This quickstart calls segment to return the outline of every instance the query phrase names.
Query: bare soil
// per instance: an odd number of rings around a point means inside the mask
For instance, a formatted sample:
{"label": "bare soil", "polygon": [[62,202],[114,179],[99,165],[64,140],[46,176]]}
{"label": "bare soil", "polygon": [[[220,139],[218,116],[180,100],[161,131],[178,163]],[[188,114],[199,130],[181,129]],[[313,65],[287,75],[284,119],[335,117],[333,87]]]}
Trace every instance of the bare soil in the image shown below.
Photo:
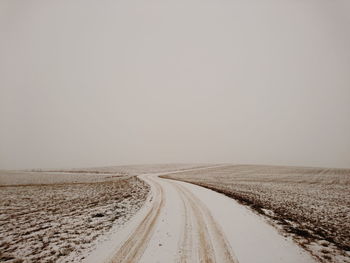
{"label": "bare soil", "polygon": [[124,223],[142,206],[146,199],[149,191],[149,186],[144,182],[136,177],[113,178],[109,181],[89,183],[6,186],[0,187],[0,262],[79,262],[82,258],[82,252],[93,248],[95,240],[107,232],[114,225]]}

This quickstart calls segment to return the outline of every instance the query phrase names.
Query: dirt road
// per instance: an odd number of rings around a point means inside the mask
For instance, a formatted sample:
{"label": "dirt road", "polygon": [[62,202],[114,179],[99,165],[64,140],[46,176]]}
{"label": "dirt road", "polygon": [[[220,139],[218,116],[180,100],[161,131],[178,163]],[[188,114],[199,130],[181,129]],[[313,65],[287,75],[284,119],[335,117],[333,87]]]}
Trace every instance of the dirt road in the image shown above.
{"label": "dirt road", "polygon": [[210,190],[187,183],[159,178],[160,173],[139,176],[151,185],[152,193],[145,207],[122,229],[116,232],[113,238],[96,249],[84,262],[122,263],[131,262],[215,262],[225,263],[246,262],[256,263],[271,262],[293,262],[306,263],[315,262],[313,258],[292,242],[281,235],[261,218],[243,206],[231,199]]}

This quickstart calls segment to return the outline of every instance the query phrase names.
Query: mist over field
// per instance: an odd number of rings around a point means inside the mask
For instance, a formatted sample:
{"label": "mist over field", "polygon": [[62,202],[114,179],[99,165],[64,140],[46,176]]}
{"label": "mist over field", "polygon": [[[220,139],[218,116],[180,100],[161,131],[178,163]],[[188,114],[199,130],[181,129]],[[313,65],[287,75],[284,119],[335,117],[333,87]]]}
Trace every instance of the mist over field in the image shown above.
{"label": "mist over field", "polygon": [[350,0],[147,0],[0,0],[0,263],[151,263],[155,262],[198,263],[350,263]]}
{"label": "mist over field", "polygon": [[0,169],[91,167],[124,164],[180,162],[215,163],[220,162],[270,164],[329,167],[350,167],[350,5],[348,0],[312,0],[190,1],[186,0],[170,1],[94,1],[90,0],[36,1],[2,0],[0,4]]}

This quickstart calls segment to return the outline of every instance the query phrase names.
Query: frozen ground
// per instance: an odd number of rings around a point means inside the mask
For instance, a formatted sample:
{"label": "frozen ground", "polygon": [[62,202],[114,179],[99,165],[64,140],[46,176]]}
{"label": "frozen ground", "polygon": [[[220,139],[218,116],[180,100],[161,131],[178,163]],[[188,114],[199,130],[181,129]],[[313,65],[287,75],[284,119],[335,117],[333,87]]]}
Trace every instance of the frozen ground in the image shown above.
{"label": "frozen ground", "polygon": [[[199,186],[178,181],[159,178],[157,174],[145,174],[139,177],[151,185],[151,194],[145,205],[133,219],[112,237],[108,240],[100,243],[98,247],[83,262],[88,263],[100,262],[105,263],[122,263],[131,262],[152,263],[175,262],[207,263],[211,262],[224,263],[269,263],[273,262],[296,263],[311,263],[316,262],[312,256],[299,247],[291,240],[280,235],[277,230],[247,208],[239,204],[234,200],[223,195]],[[205,171],[205,169],[196,169],[196,171]]]}
{"label": "frozen ground", "polygon": [[120,173],[102,173],[80,172],[79,173],[73,172],[50,172],[46,171],[44,172],[22,171],[8,171],[0,170],[0,186],[23,185],[35,185],[39,184],[43,185],[48,184],[53,184],[76,183],[86,183],[99,182],[111,180],[115,178],[120,178],[126,176],[126,174]]}
{"label": "frozen ground", "polygon": [[185,170],[205,167],[212,166],[212,164],[197,164],[175,163],[169,164],[151,164],[129,165],[116,166],[98,167],[88,168],[67,170],[68,172],[81,173],[86,173],[90,172],[99,173],[105,173],[120,174],[137,175],[151,173],[164,173],[168,172]]}
{"label": "frozen ground", "polygon": [[132,175],[155,172],[180,171],[186,169],[205,166],[200,164],[162,164],[160,165],[136,165],[75,169],[44,171],[40,170],[24,171],[0,171],[0,262],[80,262],[99,243],[110,235],[111,230],[117,230],[135,214],[145,202],[149,191],[149,185]]}
{"label": "frozen ground", "polygon": [[[337,262],[350,262],[347,250],[349,217],[349,175],[347,170],[284,167],[211,165],[177,165],[149,165],[79,169],[60,171],[13,173],[13,177],[0,172],[0,252],[0,262],[83,262],[87,263],[160,262],[204,262],[259,263],[282,262],[288,263]],[[179,179],[196,183],[206,188],[179,181]],[[216,192],[223,192],[233,199]]]}
{"label": "frozen ground", "polygon": [[82,183],[99,182],[111,180],[111,179],[133,175],[138,175],[148,173],[156,173],[163,172],[178,171],[209,166],[208,164],[183,164],[158,164],[136,165],[113,166],[103,167],[84,168],[74,169],[41,170],[15,171],[0,170],[0,185],[17,185],[40,184],[49,184],[72,183]]}
{"label": "frozen ground", "polygon": [[293,237],[295,241],[314,255],[322,262],[350,262],[350,170],[344,169],[330,169],[264,166],[242,165],[235,165],[202,170],[178,173],[166,177],[193,183],[206,187],[225,194],[252,208],[265,216],[283,233]]}
{"label": "frozen ground", "polygon": [[[19,186],[0,186],[0,262],[78,262],[99,242],[99,238],[108,232],[111,228],[122,224],[129,220],[134,213],[144,204],[150,187],[137,177],[125,176],[121,178],[108,176],[104,178],[105,182],[95,182],[101,180],[100,175],[83,175],[45,174],[30,174],[20,175],[16,173],[17,178],[30,177],[24,181],[31,185],[24,185],[22,180]],[[68,181],[73,177],[75,184],[61,183]],[[43,182],[52,184],[32,184],[35,182]],[[89,180],[93,182],[87,183],[81,183]],[[11,183],[17,182],[14,178]],[[58,181],[57,176],[61,176]]]}

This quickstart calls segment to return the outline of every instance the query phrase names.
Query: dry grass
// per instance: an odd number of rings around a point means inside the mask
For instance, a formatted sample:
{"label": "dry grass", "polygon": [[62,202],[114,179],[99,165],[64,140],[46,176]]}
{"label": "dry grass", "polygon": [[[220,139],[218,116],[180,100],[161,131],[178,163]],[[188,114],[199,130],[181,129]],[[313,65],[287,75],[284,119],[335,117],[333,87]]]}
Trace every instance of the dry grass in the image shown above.
{"label": "dry grass", "polygon": [[236,165],[198,171],[187,172],[171,175],[165,177],[194,183],[225,194],[252,208],[272,220],[283,232],[293,236],[298,243],[316,256],[322,262],[350,262],[350,169],[331,169],[265,166],[242,165]]}

